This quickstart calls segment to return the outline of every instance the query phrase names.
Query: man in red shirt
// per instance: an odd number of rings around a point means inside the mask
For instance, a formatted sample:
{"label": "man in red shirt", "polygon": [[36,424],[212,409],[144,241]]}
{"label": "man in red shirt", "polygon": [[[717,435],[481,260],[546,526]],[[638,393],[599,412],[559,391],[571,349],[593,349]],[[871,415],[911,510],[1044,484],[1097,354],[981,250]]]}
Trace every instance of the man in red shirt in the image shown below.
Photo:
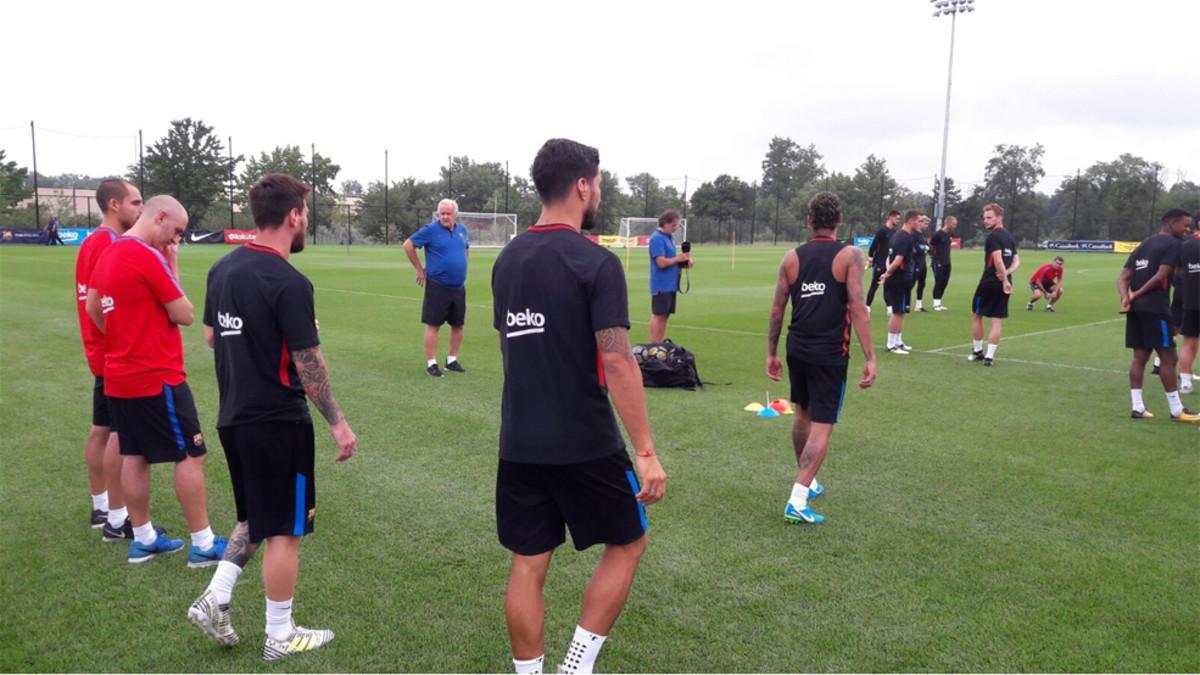
{"label": "man in red shirt", "polygon": [[116,437],[113,433],[109,408],[104,392],[104,336],[87,314],[85,307],[93,270],[100,256],[114,240],[132,226],[143,211],[142,196],[135,186],[121,179],[108,179],[98,186],[96,198],[102,214],[102,222],[99,228],[83,242],[78,253],[75,274],[78,320],[85,356],[94,377],[92,423],[85,445],[84,455],[92,499],[91,528],[103,528],[102,541],[115,541],[132,538],[132,530],[127,521],[127,511],[120,483],[121,458]]}
{"label": "man in red shirt", "polygon": [[109,397],[123,455],[122,484],[128,504],[134,538],[130,545],[128,561],[136,564],[182,548],[183,540],[171,539],[154,530],[149,509],[150,464],[175,462],[175,490],[191,532],[192,545],[188,557],[188,567],[216,566],[224,552],[225,540],[212,534],[207,515],[204,463],[206,450],[193,399],[185,379],[180,325],[192,325],[195,310],[178,282],[177,254],[179,239],[187,225],[187,213],[175,198],[162,195],[147,200],[143,214],[125,235],[110,244],[95,267],[87,299],[86,311],[105,334],[105,394]]}
{"label": "man in red shirt", "polygon": [[1030,280],[1030,288],[1032,295],[1027,305],[1027,311],[1032,311],[1036,302],[1044,296],[1047,301],[1046,312],[1055,313],[1054,304],[1061,298],[1063,291],[1063,273],[1064,259],[1058,255],[1053,261],[1038,268]]}

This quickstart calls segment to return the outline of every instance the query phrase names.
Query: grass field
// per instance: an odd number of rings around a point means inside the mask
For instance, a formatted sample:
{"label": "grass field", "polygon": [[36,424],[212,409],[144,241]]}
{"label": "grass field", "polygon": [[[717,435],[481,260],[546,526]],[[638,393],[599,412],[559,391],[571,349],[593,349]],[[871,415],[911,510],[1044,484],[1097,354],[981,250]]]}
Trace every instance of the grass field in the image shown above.
{"label": "grass field", "polygon": [[[883,354],[884,318],[879,297],[872,326],[880,354],[877,386],[850,392],[820,477],[829,491],[815,503],[828,520],[819,527],[786,526],[781,515],[795,473],[787,419],[766,421],[741,410],[750,401],[787,394],[763,375],[767,313],[781,248],[739,248],[733,270],[727,248],[698,247],[691,294],[682,297],[668,336],[696,353],[702,377],[716,384],[701,392],[648,391],[654,437],[669,478],[667,498],[649,509],[651,543],[629,603],[597,665],[607,671],[1199,671],[1200,659],[1200,433],[1170,421],[1159,382],[1147,377],[1146,399],[1157,420],[1129,420],[1128,361],[1113,283],[1121,256],[1070,255],[1058,314],[1023,311],[1025,280],[1049,255],[1026,251],[996,368],[971,365],[968,304],[980,271],[981,252],[957,252],[945,312],[911,315],[903,337],[919,351],[907,357]],[[490,319],[489,274],[495,251],[477,250],[472,261],[463,374],[433,381],[424,374],[418,288],[400,249],[314,247],[292,260],[312,281],[334,388],[360,441],[358,457],[340,466],[324,423],[317,421],[319,512],[316,534],[305,543],[295,616],[300,623],[337,630],[335,644],[283,666],[292,671],[510,671],[502,600],[509,558],[495,539],[493,502],[502,368]],[[264,606],[259,562],[251,563],[235,594],[233,617],[244,643],[231,651],[215,647],[185,622],[185,610],[209,580],[210,571],[188,570],[182,554],[129,566],[123,545],[103,545],[85,522],[90,508],[81,451],[90,416],[91,379],[81,353],[71,291],[75,248],[5,247],[0,250],[0,665],[3,671],[258,671]],[[209,441],[209,510],[215,531],[226,534],[234,519],[231,492],[215,429],[216,389],[212,359],[199,324],[183,330],[190,382]],[[547,665],[561,659],[574,627],[584,584],[600,553],[566,547],[555,557],[547,587]],[[192,246],[181,251],[182,283],[200,310],[206,269],[229,248]],[[169,468],[157,468],[154,475],[153,520],[179,535],[187,529],[171,488]],[[645,251],[639,251],[629,274],[634,342],[645,341],[649,305]]]}

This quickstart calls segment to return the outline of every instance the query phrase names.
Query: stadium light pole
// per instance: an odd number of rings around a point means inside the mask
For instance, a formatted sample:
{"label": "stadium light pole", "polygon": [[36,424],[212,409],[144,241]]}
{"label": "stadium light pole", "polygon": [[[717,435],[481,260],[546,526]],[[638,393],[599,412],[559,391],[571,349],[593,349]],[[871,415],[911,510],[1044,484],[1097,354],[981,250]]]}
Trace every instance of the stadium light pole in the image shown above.
{"label": "stadium light pole", "polygon": [[948,144],[948,136],[951,96],[951,92],[956,21],[957,15],[961,13],[973,12],[975,0],[930,0],[935,9],[933,14],[935,18],[947,15],[951,16],[951,33],[943,137],[943,144],[939,176],[938,199],[935,209],[936,230],[941,230],[944,222],[945,198],[945,181]]}

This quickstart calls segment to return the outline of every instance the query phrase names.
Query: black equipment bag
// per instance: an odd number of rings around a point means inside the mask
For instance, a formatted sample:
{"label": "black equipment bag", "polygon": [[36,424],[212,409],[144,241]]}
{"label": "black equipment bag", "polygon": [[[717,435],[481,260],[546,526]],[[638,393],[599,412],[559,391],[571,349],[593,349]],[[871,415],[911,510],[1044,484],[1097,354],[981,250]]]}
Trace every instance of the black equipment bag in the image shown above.
{"label": "black equipment bag", "polygon": [[693,390],[698,387],[703,389],[703,384],[698,373],[694,354],[669,340],[659,343],[650,343],[634,345],[633,351],[639,365],[645,387],[682,388]]}

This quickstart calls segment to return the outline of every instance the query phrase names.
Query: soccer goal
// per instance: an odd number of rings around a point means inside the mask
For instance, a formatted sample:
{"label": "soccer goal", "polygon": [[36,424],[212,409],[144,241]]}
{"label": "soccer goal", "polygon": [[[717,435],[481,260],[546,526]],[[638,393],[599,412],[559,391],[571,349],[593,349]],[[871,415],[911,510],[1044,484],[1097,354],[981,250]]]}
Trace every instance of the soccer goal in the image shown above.
{"label": "soccer goal", "polygon": [[[620,220],[620,234],[623,239],[622,245],[626,247],[645,247],[649,246],[649,240],[658,227],[658,218],[627,217]],[[677,243],[687,241],[687,218],[682,218],[673,238]]]}
{"label": "soccer goal", "polygon": [[[517,233],[518,214],[465,212],[458,212],[456,220],[468,229],[470,243],[472,247],[503,247],[515,237]],[[436,211],[433,215],[433,222],[439,220]]]}

